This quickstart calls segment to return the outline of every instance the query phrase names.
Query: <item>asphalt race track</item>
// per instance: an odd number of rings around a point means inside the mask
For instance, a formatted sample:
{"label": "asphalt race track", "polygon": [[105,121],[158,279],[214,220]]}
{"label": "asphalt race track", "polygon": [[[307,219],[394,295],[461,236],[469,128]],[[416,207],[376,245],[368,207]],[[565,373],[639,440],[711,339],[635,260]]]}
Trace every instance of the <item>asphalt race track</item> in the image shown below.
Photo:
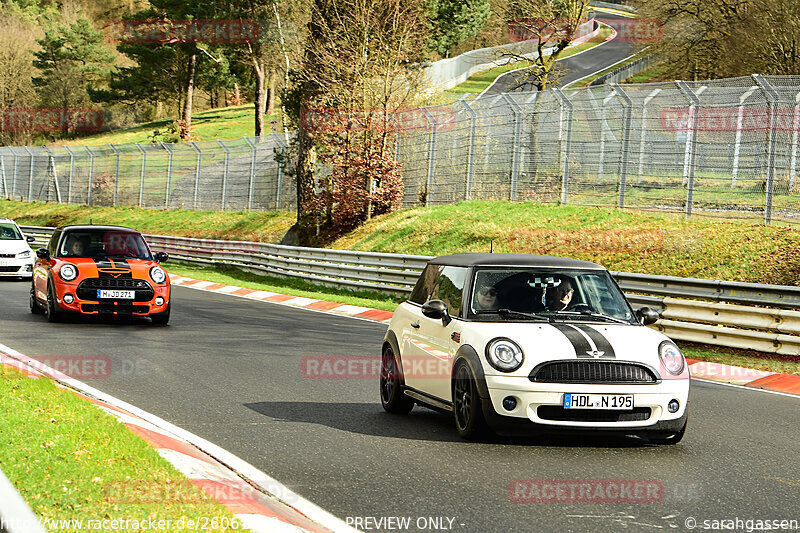
{"label": "asphalt race track", "polygon": [[[607,67],[630,56],[635,52],[634,44],[618,36],[616,39],[602,44],[577,55],[557,61],[555,69],[559,78],[556,86],[563,87],[570,83]],[[517,87],[520,83],[520,75],[512,71],[498,78],[496,82],[483,94],[487,95],[515,91],[529,91],[536,89],[531,86]],[[620,21],[630,21],[631,19],[607,13],[597,12],[597,18],[619,30]]]}
{"label": "asphalt race track", "polygon": [[[631,441],[500,439],[479,444],[460,441],[449,417],[417,407],[407,416],[385,415],[379,403],[377,381],[365,379],[310,379],[300,374],[303,356],[336,355],[377,355],[385,329],[384,325],[176,287],[170,327],[153,327],[146,323],[99,322],[52,324],[28,311],[29,282],[0,281],[0,342],[27,355],[51,360],[64,356],[109,357],[112,375],[97,379],[75,376],[88,384],[161,417],[231,451],[339,517],[409,517],[414,531],[419,517],[454,517],[452,530],[475,532],[503,531],[599,531],[626,528],[631,531],[685,530],[686,520],[800,519],[796,502],[800,497],[800,399],[702,382],[693,382],[689,430],[680,445],[655,447]],[[612,479],[647,480],[660,483],[664,492],[657,503],[515,503],[508,497],[511,482],[529,479],[577,480]]]}

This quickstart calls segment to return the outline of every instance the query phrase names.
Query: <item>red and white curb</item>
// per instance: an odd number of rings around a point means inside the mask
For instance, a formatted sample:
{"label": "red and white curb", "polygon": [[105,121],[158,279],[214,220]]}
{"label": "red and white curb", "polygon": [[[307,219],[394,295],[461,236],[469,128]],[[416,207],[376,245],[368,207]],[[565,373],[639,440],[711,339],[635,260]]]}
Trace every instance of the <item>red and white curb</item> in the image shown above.
{"label": "red and white curb", "polygon": [[[392,312],[373,309],[308,298],[298,297],[271,292],[261,291],[180,276],[171,275],[171,284],[202,290],[306,309],[314,311],[341,315],[384,323],[388,323],[392,317]],[[691,375],[693,379],[746,387],[756,389],[800,396],[800,375],[783,374],[709,362],[687,359]],[[427,349],[435,350],[432,346]]]}
{"label": "red and white curb", "polygon": [[392,319],[393,312],[309,298],[293,296],[278,293],[244,288],[225,284],[199,280],[182,276],[170,275],[172,285],[236,296],[315,311],[368,320],[370,321],[387,323]]}
{"label": "red and white curb", "polygon": [[152,445],[162,457],[168,461],[190,481],[231,512],[245,528],[255,532],[304,533],[358,532],[343,521],[300,496],[279,482],[233,454],[209,442],[158,417],[59,372],[0,343],[0,364],[16,368],[31,378],[47,377],[53,379],[56,384],[85,398],[116,418],[131,431]]}

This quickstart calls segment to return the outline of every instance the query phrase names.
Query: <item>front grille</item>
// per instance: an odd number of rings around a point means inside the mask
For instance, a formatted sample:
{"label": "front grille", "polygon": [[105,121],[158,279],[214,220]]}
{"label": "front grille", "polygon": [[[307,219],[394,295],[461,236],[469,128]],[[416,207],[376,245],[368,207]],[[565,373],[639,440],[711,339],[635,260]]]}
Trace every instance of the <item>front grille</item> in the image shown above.
{"label": "front grille", "polygon": [[658,378],[653,371],[644,365],[634,363],[593,360],[559,361],[541,365],[534,369],[529,378],[532,382],[551,383],[612,383],[639,384],[658,383]]}
{"label": "front grille", "polygon": [[16,254],[4,254],[0,253],[0,258],[15,258]]}
{"label": "front grille", "polygon": [[561,421],[586,422],[621,422],[644,421],[649,419],[651,415],[651,408],[647,407],[643,407],[635,408],[630,411],[606,410],[582,409],[566,409],[561,406],[550,405],[537,407],[537,414],[542,420]]}
{"label": "front grille", "polygon": [[130,315],[136,313],[144,314],[148,313],[149,309],[147,305],[136,305],[120,303],[117,306],[112,303],[103,303],[99,304],[81,304],[81,311],[87,313],[92,313],[97,312],[101,314],[111,314],[115,313],[119,315]]}
{"label": "front grille", "polygon": [[17,272],[20,268],[20,266],[1,266],[0,268],[0,272],[5,273]]}
{"label": "front grille", "polygon": [[134,301],[150,301],[154,296],[154,292],[150,284],[143,280],[128,278],[90,278],[81,282],[76,292],[79,299],[97,301],[97,289],[114,289],[135,290],[135,296]]}

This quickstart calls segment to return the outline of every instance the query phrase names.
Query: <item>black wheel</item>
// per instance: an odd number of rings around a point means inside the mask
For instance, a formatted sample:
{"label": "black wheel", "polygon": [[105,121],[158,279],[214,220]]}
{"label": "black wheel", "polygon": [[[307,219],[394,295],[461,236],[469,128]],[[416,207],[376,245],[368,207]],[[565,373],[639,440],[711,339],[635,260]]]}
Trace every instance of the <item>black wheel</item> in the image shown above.
{"label": "black wheel", "polygon": [[462,439],[473,440],[486,435],[488,427],[483,414],[475,377],[469,365],[463,360],[457,363],[452,384],[454,417],[457,430]]}
{"label": "black wheel", "polygon": [[30,310],[32,314],[41,314],[42,310],[37,301],[35,294],[35,287],[32,282],[30,292]]}
{"label": "black wheel", "polygon": [[650,443],[658,445],[673,445],[679,443],[684,436],[688,421],[688,420],[679,431],[671,433],[657,434],[647,437]]}
{"label": "black wheel", "polygon": [[54,290],[53,290],[51,285],[48,285],[47,300],[46,310],[45,312],[49,322],[59,322],[61,319],[61,312],[57,303]]}
{"label": "black wheel", "polygon": [[167,325],[169,321],[170,317],[171,304],[168,304],[167,308],[164,312],[150,315],[153,325]]}
{"label": "black wheel", "polygon": [[403,394],[404,381],[399,371],[396,359],[391,346],[387,346],[383,351],[380,378],[380,394],[382,406],[387,412],[397,414],[406,414],[410,412],[414,406],[414,402]]}

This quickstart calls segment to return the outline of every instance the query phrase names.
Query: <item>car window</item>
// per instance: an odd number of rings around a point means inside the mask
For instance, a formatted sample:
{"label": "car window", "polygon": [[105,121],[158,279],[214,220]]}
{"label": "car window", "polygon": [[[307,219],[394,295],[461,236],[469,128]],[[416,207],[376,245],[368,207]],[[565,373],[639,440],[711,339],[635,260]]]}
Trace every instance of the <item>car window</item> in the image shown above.
{"label": "car window", "polygon": [[56,249],[60,238],[62,234],[62,230],[55,230],[48,244],[47,248],[50,255],[53,258],[56,254]]}
{"label": "car window", "polygon": [[20,240],[23,238],[22,235],[18,229],[15,224],[9,223],[0,223],[0,240]]}
{"label": "car window", "polygon": [[75,230],[67,232],[59,244],[56,256],[61,258],[74,257],[88,257],[98,259],[110,258],[129,259],[140,259],[147,260],[151,259],[150,252],[142,236],[138,232],[127,230],[89,229],[85,230]]}
{"label": "car window", "polygon": [[440,265],[427,265],[418,279],[414,289],[408,301],[414,303],[421,305],[428,301],[433,293],[434,288],[441,272],[444,267]]}
{"label": "car window", "polygon": [[436,299],[444,301],[447,305],[449,314],[454,317],[461,317],[461,312],[462,294],[466,278],[467,269],[463,267],[446,266],[442,270],[431,294],[429,299]]}

